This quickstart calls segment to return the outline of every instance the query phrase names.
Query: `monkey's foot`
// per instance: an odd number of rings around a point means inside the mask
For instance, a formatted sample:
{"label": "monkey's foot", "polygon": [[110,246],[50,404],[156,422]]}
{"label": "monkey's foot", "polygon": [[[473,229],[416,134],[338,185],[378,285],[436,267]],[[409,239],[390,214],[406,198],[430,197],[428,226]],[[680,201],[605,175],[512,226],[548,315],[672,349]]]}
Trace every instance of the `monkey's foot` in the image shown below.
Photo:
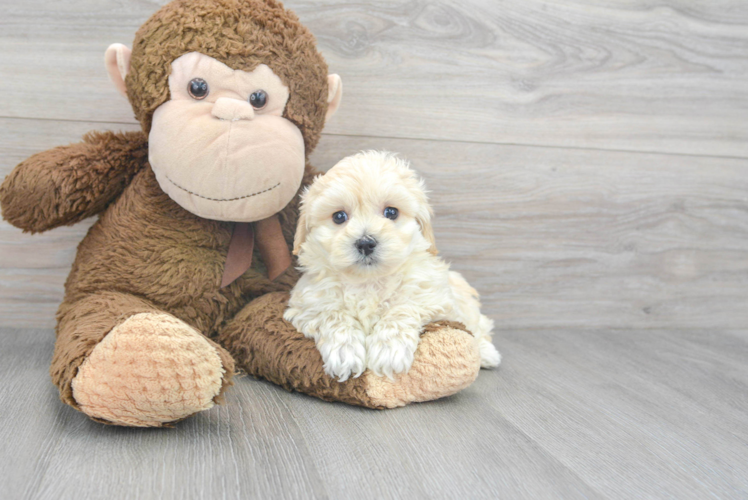
{"label": "monkey's foot", "polygon": [[257,298],[242,309],[218,336],[218,340],[232,355],[237,364],[248,374],[267,379],[288,389],[298,391],[329,401],[338,401],[371,408],[393,408],[413,402],[423,402],[451,395],[470,385],[479,373],[481,360],[478,342],[461,324],[443,321],[429,324],[425,326],[410,369],[407,373],[398,375],[392,380],[386,377],[379,377],[367,370],[363,375],[341,382],[325,373],[322,358],[313,340],[305,337],[282,317],[290,296],[284,292],[273,292]]}
{"label": "monkey's foot", "polygon": [[84,361],[72,382],[73,397],[82,411],[94,419],[112,424],[143,427],[154,427],[185,418],[197,412],[211,408],[222,391],[226,372],[217,351],[203,335],[185,323],[168,314],[152,313],[135,314],[111,330]]}
{"label": "monkey's foot", "polygon": [[414,357],[414,362],[407,373],[397,375],[393,379],[377,376],[367,370],[363,376],[367,394],[375,406],[390,408],[401,406],[414,402],[422,402],[437,399],[454,394],[467,387],[477,378],[481,365],[480,349],[474,337],[459,324],[448,322],[427,324],[423,332]]}

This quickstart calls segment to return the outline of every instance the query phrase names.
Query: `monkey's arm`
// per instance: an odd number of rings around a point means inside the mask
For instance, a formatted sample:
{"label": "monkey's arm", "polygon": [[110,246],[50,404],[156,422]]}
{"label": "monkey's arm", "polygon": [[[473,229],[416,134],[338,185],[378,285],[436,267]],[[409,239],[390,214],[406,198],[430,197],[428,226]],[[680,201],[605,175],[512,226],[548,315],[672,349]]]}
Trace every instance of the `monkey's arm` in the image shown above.
{"label": "monkey's arm", "polygon": [[114,133],[110,132],[91,132],[84,137],[82,142],[56,148],[34,155],[21,163],[9,174],[0,187],[0,203],[3,218],[15,226],[33,233],[45,231],[59,226],[72,224],[99,213],[118,197],[134,176],[148,160],[147,137],[141,132]]}

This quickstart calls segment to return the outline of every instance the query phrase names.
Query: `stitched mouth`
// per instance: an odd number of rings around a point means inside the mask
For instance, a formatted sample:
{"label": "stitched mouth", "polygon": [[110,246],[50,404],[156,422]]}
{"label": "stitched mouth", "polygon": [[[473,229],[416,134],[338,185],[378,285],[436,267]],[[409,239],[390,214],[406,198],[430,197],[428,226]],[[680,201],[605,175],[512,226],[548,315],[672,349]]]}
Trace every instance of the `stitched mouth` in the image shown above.
{"label": "stitched mouth", "polygon": [[201,195],[185,188],[176,183],[167,176],[165,176],[168,181],[176,187],[188,193],[198,197],[204,199],[211,201],[216,201],[220,202],[227,201],[234,201],[248,198],[256,196],[270,191],[275,189],[280,186],[280,182],[273,186],[257,192],[242,196],[233,198],[224,198],[226,199],[213,198]]}

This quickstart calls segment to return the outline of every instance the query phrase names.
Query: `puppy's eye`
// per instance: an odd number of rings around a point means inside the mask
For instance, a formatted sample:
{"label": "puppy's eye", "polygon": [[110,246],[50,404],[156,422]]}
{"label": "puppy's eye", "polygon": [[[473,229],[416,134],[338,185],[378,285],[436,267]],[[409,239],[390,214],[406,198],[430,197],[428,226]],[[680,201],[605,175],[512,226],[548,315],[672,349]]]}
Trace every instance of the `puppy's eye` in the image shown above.
{"label": "puppy's eye", "polygon": [[249,103],[256,109],[260,109],[264,107],[267,103],[267,96],[266,92],[262,90],[259,90],[252,93],[249,98]]}
{"label": "puppy's eye", "polygon": [[206,81],[200,78],[194,78],[189,82],[188,87],[188,92],[192,98],[198,100],[202,100],[207,96],[209,91],[208,84]]}
{"label": "puppy's eye", "polygon": [[333,214],[332,218],[334,223],[337,224],[342,224],[348,220],[348,216],[346,212],[344,211],[338,211]]}
{"label": "puppy's eye", "polygon": [[386,207],[383,213],[384,217],[388,219],[393,220],[397,219],[398,215],[399,215],[399,211],[397,208],[393,207]]}

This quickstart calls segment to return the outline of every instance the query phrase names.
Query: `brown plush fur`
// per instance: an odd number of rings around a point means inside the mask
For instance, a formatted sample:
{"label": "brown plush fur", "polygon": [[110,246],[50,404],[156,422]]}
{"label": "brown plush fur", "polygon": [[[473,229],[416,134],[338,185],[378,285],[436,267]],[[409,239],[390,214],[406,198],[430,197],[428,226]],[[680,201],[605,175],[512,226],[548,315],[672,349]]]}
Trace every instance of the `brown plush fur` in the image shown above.
{"label": "brown plush fur", "polygon": [[122,133],[92,132],[83,137],[83,142],[59,147],[34,155],[17,166],[8,176],[0,187],[0,201],[3,217],[12,224],[34,234],[60,226],[73,224],[103,211],[109,203],[119,196],[134,176],[146,164],[148,153],[146,135],[141,132]]}
{"label": "brown plush fur", "polygon": [[320,137],[327,108],[327,64],[317,50],[315,38],[293,13],[284,9],[282,4],[274,0],[176,0],[150,18],[138,31],[134,40],[131,67],[126,79],[128,96],[138,119],[147,133],[150,129],[152,114],[158,106],[169,100],[169,91],[165,83],[171,69],[169,62],[186,53],[199,52],[214,58],[234,69],[251,71],[261,63],[267,64],[289,89],[290,96],[283,116],[298,126],[304,138],[307,152],[313,150]]}
{"label": "brown plush fur", "polygon": [[[91,133],[80,143],[37,154],[16,167],[0,188],[3,217],[26,231],[38,232],[102,213],[81,244],[65,287],[65,297],[58,314],[57,340],[50,372],[64,402],[78,408],[70,385],[78,370],[100,341],[115,327],[136,313],[169,313],[226,347],[211,341],[226,371],[221,392],[230,385],[235,363],[251,374],[324,399],[381,408],[369,398],[364,377],[341,384],[325,375],[313,340],[304,338],[282,319],[286,295],[298,278],[293,267],[271,282],[256,250],[252,267],[228,287],[219,288],[233,227],[232,223],[203,219],[181,208],[162,191],[147,161],[147,136],[153,111],[169,98],[167,80],[171,61],[185,52],[200,51],[238,69],[250,70],[260,63],[268,64],[289,87],[291,96],[284,115],[302,131],[308,155],[317,143],[324,121],[327,94],[326,65],[314,46],[314,37],[275,0],[178,0],[163,7],[138,31],[127,81],[129,99],[145,133]],[[298,217],[299,193],[279,215],[284,237],[290,251]],[[315,172],[308,164],[302,185],[310,184]],[[454,351],[456,357],[473,355]]]}
{"label": "brown plush fur", "polygon": [[306,338],[283,319],[283,312],[288,304],[289,293],[278,292],[265,295],[244,307],[226,326],[219,334],[217,340],[233,353],[238,360],[243,360],[242,366],[249,375],[264,378],[287,389],[307,393],[328,401],[340,401],[352,404],[376,408],[381,407],[373,402],[366,392],[365,378],[352,378],[342,383],[336,382],[324,373],[322,358],[313,341]]}

